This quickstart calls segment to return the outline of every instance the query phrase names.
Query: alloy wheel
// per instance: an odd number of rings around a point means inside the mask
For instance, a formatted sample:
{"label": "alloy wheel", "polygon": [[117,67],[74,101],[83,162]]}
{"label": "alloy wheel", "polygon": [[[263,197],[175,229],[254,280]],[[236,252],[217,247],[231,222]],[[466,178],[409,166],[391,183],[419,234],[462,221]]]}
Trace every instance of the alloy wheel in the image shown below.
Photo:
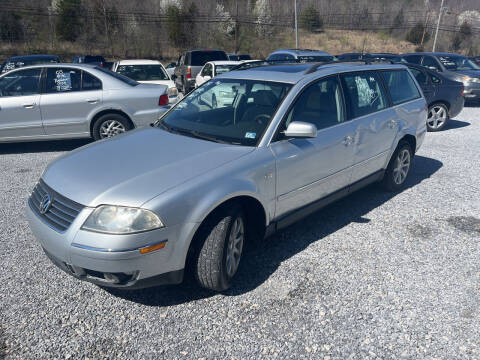
{"label": "alloy wheel", "polygon": [[101,139],[111,137],[125,132],[126,130],[124,125],[120,122],[116,120],[107,120],[102,123],[102,124],[100,128],[100,135]]}
{"label": "alloy wheel", "polygon": [[395,161],[395,165],[393,171],[393,180],[397,185],[401,185],[405,180],[408,174],[410,168],[411,162],[411,158],[410,151],[404,148],[403,150],[399,152]]}
{"label": "alloy wheel", "polygon": [[442,127],[447,120],[447,113],[446,109],[442,106],[436,105],[438,106],[433,106],[429,111],[428,115],[427,122],[430,128],[434,129],[438,129]]}
{"label": "alloy wheel", "polygon": [[242,253],[244,241],[244,223],[242,217],[237,217],[232,225],[227,246],[226,265],[227,274],[230,278],[234,276],[238,268],[240,261]]}

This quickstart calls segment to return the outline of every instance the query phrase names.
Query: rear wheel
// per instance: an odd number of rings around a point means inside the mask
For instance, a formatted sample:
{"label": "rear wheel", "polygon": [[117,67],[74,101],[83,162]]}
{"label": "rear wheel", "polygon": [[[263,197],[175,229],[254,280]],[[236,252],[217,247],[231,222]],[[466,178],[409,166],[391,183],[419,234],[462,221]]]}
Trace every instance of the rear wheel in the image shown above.
{"label": "rear wheel", "polygon": [[93,128],[93,138],[96,140],[107,138],[126,132],[132,128],[130,121],[125,117],[119,114],[112,113],[103,115],[95,121]]}
{"label": "rear wheel", "polygon": [[440,103],[437,103],[430,106],[428,111],[427,124],[427,131],[433,132],[442,130],[445,126],[449,118],[448,110],[446,106]]}
{"label": "rear wheel", "polygon": [[409,143],[404,141],[402,141],[398,146],[391,159],[388,166],[383,179],[382,184],[385,189],[389,191],[398,191],[403,187],[408,176],[412,165],[413,157],[413,152]]}
{"label": "rear wheel", "polygon": [[199,232],[199,244],[196,256],[194,269],[196,278],[199,284],[205,288],[217,291],[223,291],[229,288],[238,269],[241,259],[245,242],[245,217],[242,210],[239,206],[234,205],[228,208],[220,209],[206,220]]}

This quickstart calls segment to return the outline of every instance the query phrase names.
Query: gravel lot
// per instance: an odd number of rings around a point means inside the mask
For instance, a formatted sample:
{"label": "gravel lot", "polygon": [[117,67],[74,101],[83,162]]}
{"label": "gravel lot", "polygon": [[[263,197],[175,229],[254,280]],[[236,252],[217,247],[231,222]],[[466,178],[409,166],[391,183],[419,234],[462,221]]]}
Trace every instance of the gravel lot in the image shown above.
{"label": "gravel lot", "polygon": [[274,358],[358,359],[375,358],[480,358],[480,108],[468,107],[443,132],[429,133],[419,153],[406,190],[393,196],[372,186],[338,202],[275,235],[244,259],[236,287],[221,296],[198,289],[191,279],[181,285],[131,292],[109,291],[71,278],[51,264],[30,232],[23,212],[28,194],[48,163],[64,152],[84,144],[85,141],[0,145],[0,306],[0,356],[13,359],[70,358],[151,359]]}

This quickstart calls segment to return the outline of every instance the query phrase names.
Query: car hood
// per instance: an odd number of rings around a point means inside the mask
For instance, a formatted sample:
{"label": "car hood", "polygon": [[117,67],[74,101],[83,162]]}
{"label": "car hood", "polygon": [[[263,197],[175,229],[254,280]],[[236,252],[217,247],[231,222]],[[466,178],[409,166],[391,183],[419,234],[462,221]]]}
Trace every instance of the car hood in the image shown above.
{"label": "car hood", "polygon": [[459,71],[455,71],[455,73],[469,76],[474,77],[480,78],[480,70],[457,70]]}
{"label": "car hood", "polygon": [[144,128],[91,144],[68,153],[50,164],[45,171],[42,177],[46,184],[62,195],[81,204],[92,207],[104,204],[111,204],[138,207],[154,197],[174,187],[239,158],[253,151],[252,147],[223,144],[173,134],[157,128]]}

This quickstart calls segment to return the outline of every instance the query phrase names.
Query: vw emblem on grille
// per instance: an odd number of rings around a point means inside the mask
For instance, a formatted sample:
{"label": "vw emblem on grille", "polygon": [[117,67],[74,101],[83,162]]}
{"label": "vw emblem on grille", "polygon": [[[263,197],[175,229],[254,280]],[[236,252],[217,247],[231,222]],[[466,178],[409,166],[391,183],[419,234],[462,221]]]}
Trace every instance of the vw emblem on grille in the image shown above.
{"label": "vw emblem on grille", "polygon": [[52,201],[50,194],[46,193],[42,198],[39,206],[39,210],[41,214],[45,214],[49,209],[51,205]]}

